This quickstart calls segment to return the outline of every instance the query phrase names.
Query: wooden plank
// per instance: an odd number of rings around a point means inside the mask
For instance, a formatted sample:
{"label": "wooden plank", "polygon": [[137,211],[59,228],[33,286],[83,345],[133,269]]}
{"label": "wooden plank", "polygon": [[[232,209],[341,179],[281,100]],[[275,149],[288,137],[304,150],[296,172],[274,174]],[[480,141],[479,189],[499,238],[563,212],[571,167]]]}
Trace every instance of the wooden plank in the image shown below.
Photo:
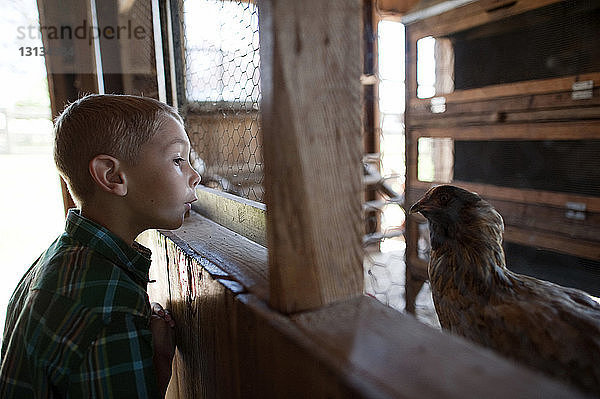
{"label": "wooden plank", "polygon": [[575,108],[562,108],[539,110],[522,110],[508,111],[496,110],[484,112],[456,114],[446,113],[441,114],[423,113],[417,113],[413,114],[412,119],[414,128],[438,128],[475,125],[497,125],[502,126],[506,124],[525,123],[540,123],[590,121],[595,121],[600,120],[600,106],[593,106],[587,107],[583,105]]}
{"label": "wooden plank", "polygon": [[400,18],[400,22],[406,25],[409,25],[415,22],[428,18],[434,17],[438,15],[452,10],[459,7],[460,7],[477,0],[464,0],[428,1],[417,1],[415,6],[410,9],[408,13],[404,15]]}
{"label": "wooden plank", "polygon": [[345,378],[343,369],[331,363],[331,355],[326,353],[314,342],[306,337],[290,319],[271,309],[252,295],[238,295],[234,315],[237,328],[237,347],[239,351],[240,373],[240,390],[243,398],[347,398],[386,397],[383,393],[371,392],[365,393],[349,384]]}
{"label": "wooden plank", "polygon": [[560,122],[536,123],[520,123],[468,126],[457,126],[420,128],[412,126],[407,129],[407,133],[415,140],[419,137],[451,137],[457,140],[488,140],[503,139],[526,140],[565,140],[588,139],[597,139],[600,135],[600,121],[594,120],[590,121]]}
{"label": "wooden plank", "polygon": [[411,265],[412,272],[414,276],[420,279],[427,280],[429,279],[428,272],[428,262],[422,259],[415,255],[409,258]]}
{"label": "wooden plank", "polygon": [[[507,0],[480,0],[454,9],[434,17],[414,22],[409,25],[412,41],[429,35],[438,36],[467,29],[472,27],[499,20],[541,7],[562,1],[563,0],[521,0],[517,1]],[[507,7],[502,7],[505,5],[510,5]]]}
{"label": "wooden plank", "polygon": [[[600,74],[593,76],[596,86],[593,90],[593,98],[585,99],[573,99],[571,86],[569,86],[569,82],[581,81],[581,78],[575,81],[576,77],[552,79],[559,87],[551,86],[547,88],[551,92],[538,92],[536,86],[530,86],[523,82],[513,84],[520,87],[503,87],[508,85],[486,86],[490,88],[496,88],[498,95],[490,97],[484,97],[474,89],[454,92],[443,96],[446,101],[446,110],[443,115],[497,111],[509,111],[532,110],[563,107],[568,108],[596,105],[600,104]],[[408,110],[412,113],[426,113],[431,115],[431,99],[410,98]],[[528,93],[526,89],[533,89]]]}
{"label": "wooden plank", "polygon": [[[566,92],[570,92],[574,83],[582,81],[590,80],[594,81],[594,88],[600,87],[600,73],[596,72],[557,78],[543,79],[537,79],[521,82],[493,85],[473,89],[463,90],[459,90],[443,95],[447,102],[465,102],[512,96],[516,96]],[[411,99],[411,105],[421,102],[426,102],[431,101],[426,99]]]}
{"label": "wooden plank", "polygon": [[199,200],[192,204],[193,209],[202,215],[239,234],[263,246],[266,246],[266,206],[263,204],[202,186],[198,186],[196,192]]}
{"label": "wooden plank", "polygon": [[180,229],[173,231],[160,231],[164,235],[174,242],[189,256],[194,258],[215,278],[234,280],[247,290],[263,300],[268,300],[269,292],[267,255],[266,248],[192,211]]}
{"label": "wooden plank", "polygon": [[232,324],[230,316],[233,310],[233,301],[236,294],[212,274],[211,270],[203,268],[196,258],[188,256],[174,241],[154,231],[151,238],[154,242],[153,253],[159,253],[160,259],[153,259],[152,270],[158,269],[168,283],[165,294],[169,296],[168,305],[176,322],[177,349],[174,364],[175,373],[171,378],[167,398],[198,398],[238,397],[237,353],[235,349]]}
{"label": "wooden plank", "polygon": [[[169,276],[169,266],[166,249],[167,245],[164,236],[160,235],[156,230],[147,230],[135,239],[136,241],[145,246],[152,249],[152,261],[149,276],[151,282],[148,286],[148,295],[151,302],[157,302],[170,310],[172,307],[171,295],[169,285],[170,281]],[[172,399],[183,399],[179,392],[178,377],[179,373],[177,365],[177,360],[174,360],[172,366],[172,377],[167,390],[166,397]],[[184,321],[179,318],[178,322]]]}
{"label": "wooden plank", "polygon": [[[379,88],[375,74],[378,56],[377,45],[378,13],[374,11],[378,4],[373,0],[362,0],[362,53],[363,65],[361,78],[363,103],[362,119],[363,123],[363,149],[364,153],[379,153],[380,149],[380,137],[378,128],[380,117],[378,108]],[[365,233],[368,234],[374,233],[380,230],[381,218],[379,212],[368,211],[365,216]],[[365,188],[364,201],[370,201],[377,200],[380,196],[376,189],[368,186]],[[363,77],[369,77],[372,79],[363,79]],[[373,244],[379,246],[379,241]],[[368,82],[372,84],[364,84]]]}
{"label": "wooden plank", "polygon": [[[587,242],[587,246],[593,246],[600,247],[600,214],[589,212],[581,212],[582,219],[575,219],[567,217],[568,211],[567,207],[554,207],[544,206],[528,203],[518,203],[511,201],[490,200],[490,202],[502,216],[506,225],[511,226],[517,226],[523,229],[542,232],[555,235],[557,239],[562,239],[565,243],[577,240]],[[565,247],[573,247],[570,245],[565,245]]]}
{"label": "wooden plank", "polygon": [[412,317],[383,306],[372,298],[363,297],[311,312],[303,313],[292,318],[299,328],[337,363],[348,376],[350,384],[359,384],[384,397],[405,398],[459,398],[472,397],[476,398],[539,397],[569,397],[573,392],[564,386],[545,378],[531,370],[519,367],[489,351],[471,344],[459,338],[425,326]]}
{"label": "wooden plank", "polygon": [[363,281],[361,240],[364,227],[361,216],[361,96],[360,75],[361,69],[360,0],[310,0],[300,3],[292,0],[276,1],[262,1],[260,12],[260,44],[265,177],[265,195],[268,212],[267,217],[270,275],[270,297],[272,306],[286,313],[317,307],[362,293]]}
{"label": "wooden plank", "polygon": [[504,237],[506,241],[550,250],[596,261],[600,261],[600,246],[597,241],[593,241],[571,238],[541,231],[533,230],[508,225],[506,228]]}

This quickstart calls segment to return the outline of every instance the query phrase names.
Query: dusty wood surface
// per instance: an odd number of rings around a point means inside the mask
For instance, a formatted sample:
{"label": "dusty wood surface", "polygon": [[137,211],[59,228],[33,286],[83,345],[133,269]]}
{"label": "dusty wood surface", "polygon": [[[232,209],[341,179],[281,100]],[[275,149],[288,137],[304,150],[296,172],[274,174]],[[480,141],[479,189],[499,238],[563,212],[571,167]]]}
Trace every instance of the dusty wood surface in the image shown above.
{"label": "dusty wood surface", "polygon": [[192,211],[181,229],[174,231],[166,231],[162,233],[178,245],[189,256],[196,259],[215,278],[235,281],[262,300],[268,300],[269,294],[267,256],[266,248],[201,216]]}
{"label": "dusty wood surface", "polygon": [[229,229],[244,236],[249,239],[263,246],[266,246],[266,205],[202,186],[198,186],[196,193],[199,199],[192,206],[195,211]]}
{"label": "dusty wood surface", "polygon": [[424,326],[411,316],[403,315],[382,305],[372,298],[362,297],[317,311],[303,314],[292,318],[301,330],[327,352],[338,354],[335,358],[340,366],[364,385],[371,384],[379,394],[384,392],[391,397],[414,398],[459,398],[470,397],[491,398],[524,397],[559,397],[569,393],[558,384],[534,383],[539,376],[534,372],[516,367],[510,362],[500,358],[489,351],[473,346],[458,338]]}
{"label": "dusty wood surface", "polygon": [[[474,397],[497,398],[513,397],[578,398],[576,393],[539,375],[516,366],[462,340],[434,330],[367,297],[360,297],[317,310],[287,317],[269,308],[267,302],[245,291],[235,278],[222,270],[229,267],[239,268],[240,275],[249,266],[239,259],[224,265],[194,253],[160,233],[153,231],[145,234],[141,241],[153,250],[152,276],[160,281],[151,284],[151,300],[167,301],[175,316],[178,348],[174,365],[174,373],[168,392],[168,398],[294,398],[317,397],[340,398],[455,398]],[[171,233],[174,238],[192,230],[197,221],[189,217],[182,228]],[[223,227],[216,225],[215,229],[195,230],[196,234],[211,236]],[[217,272],[206,265],[222,271]]]}
{"label": "dusty wood surface", "polygon": [[361,89],[359,80],[361,71],[360,4],[359,0],[302,1],[262,1],[260,11],[260,29],[263,141],[263,153],[265,164],[265,197],[267,205],[267,228],[269,252],[271,305],[287,313],[311,308],[361,294],[363,283],[361,240],[364,230],[361,218]]}
{"label": "dusty wood surface", "polygon": [[152,300],[159,299],[170,308],[177,323],[176,332],[177,350],[173,365],[173,373],[167,397],[172,398],[229,398],[240,397],[238,390],[239,385],[235,366],[238,362],[231,335],[234,331],[230,322],[234,295],[244,289],[229,282],[221,282],[219,278],[223,276],[215,275],[214,270],[203,268],[196,257],[189,256],[170,239],[154,231],[146,242],[154,243],[153,256],[152,277],[158,280],[150,285],[149,293]]}

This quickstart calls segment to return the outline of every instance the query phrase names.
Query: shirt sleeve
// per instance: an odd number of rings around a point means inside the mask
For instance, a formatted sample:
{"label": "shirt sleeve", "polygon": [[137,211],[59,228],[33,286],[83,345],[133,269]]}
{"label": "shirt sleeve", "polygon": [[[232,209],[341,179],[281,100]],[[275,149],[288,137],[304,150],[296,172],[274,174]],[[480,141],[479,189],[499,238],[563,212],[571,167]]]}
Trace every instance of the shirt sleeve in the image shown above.
{"label": "shirt sleeve", "polygon": [[78,370],[73,372],[69,386],[68,397],[120,398],[160,398],[153,363],[152,337],[145,318],[126,313],[112,318],[111,323],[103,328],[88,350]]}

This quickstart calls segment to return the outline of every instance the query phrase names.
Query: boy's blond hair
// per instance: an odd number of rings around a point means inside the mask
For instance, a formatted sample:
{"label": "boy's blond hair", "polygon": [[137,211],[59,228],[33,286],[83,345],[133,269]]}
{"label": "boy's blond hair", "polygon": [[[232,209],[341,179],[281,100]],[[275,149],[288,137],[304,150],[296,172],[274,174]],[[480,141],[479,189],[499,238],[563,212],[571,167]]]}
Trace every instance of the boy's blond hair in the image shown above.
{"label": "boy's blond hair", "polygon": [[68,105],[55,121],[54,159],[60,173],[67,183],[74,199],[79,202],[84,201],[93,193],[94,184],[88,168],[89,162],[97,155],[106,154],[131,164],[136,163],[140,148],[156,134],[170,117],[183,124],[182,119],[175,109],[154,99],[127,95],[88,95]]}

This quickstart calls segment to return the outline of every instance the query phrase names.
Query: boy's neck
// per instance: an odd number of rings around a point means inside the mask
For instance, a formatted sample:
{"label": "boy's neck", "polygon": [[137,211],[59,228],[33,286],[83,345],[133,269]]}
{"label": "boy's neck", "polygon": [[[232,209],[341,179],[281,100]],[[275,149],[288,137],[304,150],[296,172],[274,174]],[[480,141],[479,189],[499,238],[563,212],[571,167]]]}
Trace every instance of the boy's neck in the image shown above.
{"label": "boy's neck", "polygon": [[135,227],[121,212],[114,208],[108,209],[101,207],[87,205],[82,203],[81,206],[81,215],[86,218],[104,227],[120,238],[129,245],[132,246],[135,239],[143,230]]}

